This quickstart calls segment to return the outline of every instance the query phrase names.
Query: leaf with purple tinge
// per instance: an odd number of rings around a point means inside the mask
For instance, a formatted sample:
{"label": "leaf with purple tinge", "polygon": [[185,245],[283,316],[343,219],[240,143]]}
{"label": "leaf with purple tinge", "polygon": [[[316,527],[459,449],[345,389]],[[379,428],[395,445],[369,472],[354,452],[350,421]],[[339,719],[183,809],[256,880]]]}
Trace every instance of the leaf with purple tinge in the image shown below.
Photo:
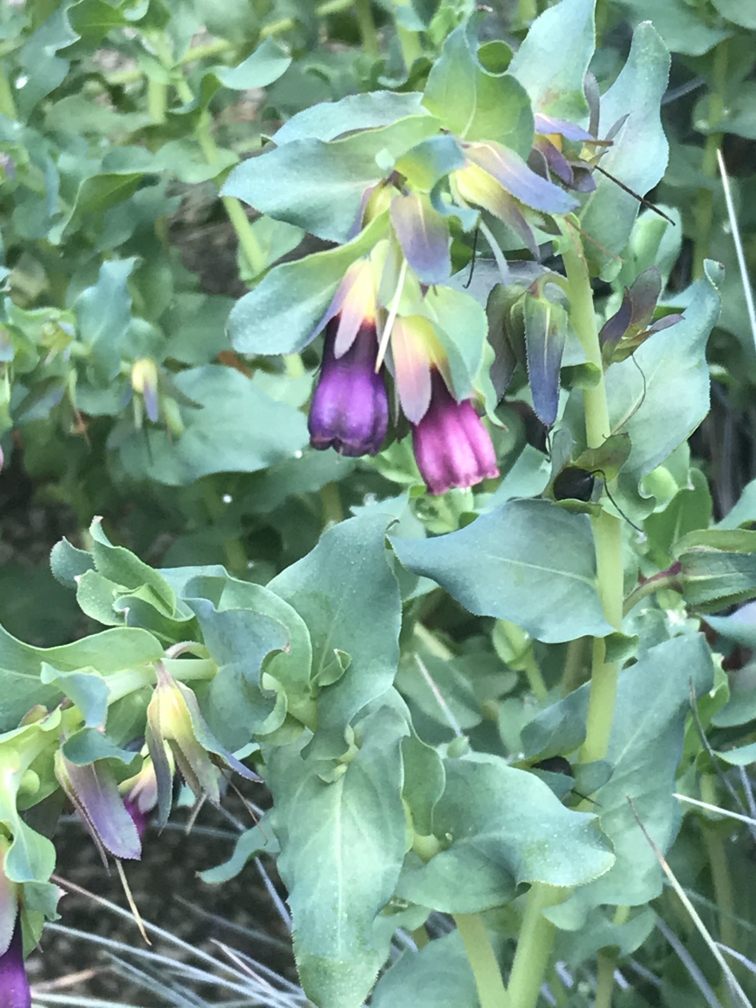
{"label": "leaf with purple tinge", "polygon": [[513,196],[531,208],[549,213],[569,213],[578,206],[577,200],[552,183],[533,172],[518,154],[497,144],[489,142],[472,144],[466,147],[467,158],[493,177]]}
{"label": "leaf with purple tinge", "polygon": [[594,139],[590,132],[572,122],[540,113],[536,113],[534,117],[535,128],[536,134],[559,134],[572,141],[582,141]]}
{"label": "leaf with purple tinge", "polygon": [[667,315],[650,324],[662,289],[662,279],[658,267],[653,266],[641,272],[629,288],[626,288],[621,307],[603,326],[599,336],[605,364],[621,361],[631,355],[638,346],[655,333],[677,323],[683,317],[678,314]]}
{"label": "leaf with purple tinge", "polygon": [[137,829],[120,796],[113,771],[106,761],[99,760],[85,766],[78,766],[69,760],[58,750],[55,755],[56,775],[63,789],[89,830],[102,857],[106,861],[103,847],[119,858],[137,859],[141,858],[141,845]]}
{"label": "leaf with purple tinge", "polygon": [[546,426],[551,427],[556,420],[559,402],[560,370],[566,336],[567,321],[564,309],[543,297],[537,298],[527,294],[524,305],[525,337],[528,373],[534,409],[539,418]]}
{"label": "leaf with purple tinge", "polygon": [[420,281],[427,284],[438,284],[448,280],[451,272],[451,260],[449,248],[449,233],[444,217],[432,206],[429,196],[419,193],[411,193],[407,195],[397,195],[392,201],[390,211],[391,221],[406,259]]}
{"label": "leaf with purple tinge", "polygon": [[407,318],[397,318],[391,335],[391,345],[397,386],[403,411],[411,423],[417,423],[426,413],[430,403],[431,391],[430,366],[424,336],[428,332],[436,339],[432,324],[427,320],[417,315]]}

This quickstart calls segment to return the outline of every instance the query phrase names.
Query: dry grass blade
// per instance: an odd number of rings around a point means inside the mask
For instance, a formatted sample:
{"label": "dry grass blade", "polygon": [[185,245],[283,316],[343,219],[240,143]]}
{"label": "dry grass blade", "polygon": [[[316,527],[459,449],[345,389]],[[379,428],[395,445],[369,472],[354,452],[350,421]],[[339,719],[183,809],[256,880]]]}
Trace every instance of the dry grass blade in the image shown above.
{"label": "dry grass blade", "polygon": [[716,996],[713,990],[695,961],[673,930],[667,926],[661,918],[656,916],[656,926],[663,935],[687,970],[689,974],[699,989],[710,1008],[722,1008],[721,1003]]}
{"label": "dry grass blade", "polygon": [[697,806],[721,815],[725,817],[737,820],[756,827],[756,819],[700,800],[688,797],[679,793],[674,793],[673,797],[684,802]]}
{"label": "dry grass blade", "polygon": [[115,860],[119,876],[124,892],[135,922],[145,943],[149,946],[153,945],[146,932],[142,918],[132,894],[131,890],[126,877],[121,860],[117,858]]}
{"label": "dry grass blade", "polygon": [[721,969],[734,1001],[743,1008],[753,1008],[750,1001],[742,990],[729,965],[724,958],[716,943],[712,938],[702,920],[656,844],[648,832],[636,810],[631,797],[627,796],[628,803],[639,826],[657,858],[661,867],[678,896]]}

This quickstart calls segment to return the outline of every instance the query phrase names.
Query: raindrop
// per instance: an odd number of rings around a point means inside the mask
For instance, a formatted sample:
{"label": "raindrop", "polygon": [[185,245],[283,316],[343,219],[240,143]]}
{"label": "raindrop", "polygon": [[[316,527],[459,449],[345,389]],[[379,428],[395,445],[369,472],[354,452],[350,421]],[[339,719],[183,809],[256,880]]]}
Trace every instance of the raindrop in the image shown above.
{"label": "raindrop", "polygon": [[23,88],[28,82],[28,75],[19,75],[16,79],[15,84],[15,88],[19,89]]}
{"label": "raindrop", "polygon": [[299,459],[303,457],[303,451],[301,450],[297,450],[294,454],[295,458]]}
{"label": "raindrop", "polygon": [[222,495],[222,499],[223,503],[228,504],[229,504],[233,501],[232,495],[231,495],[227,493]]}

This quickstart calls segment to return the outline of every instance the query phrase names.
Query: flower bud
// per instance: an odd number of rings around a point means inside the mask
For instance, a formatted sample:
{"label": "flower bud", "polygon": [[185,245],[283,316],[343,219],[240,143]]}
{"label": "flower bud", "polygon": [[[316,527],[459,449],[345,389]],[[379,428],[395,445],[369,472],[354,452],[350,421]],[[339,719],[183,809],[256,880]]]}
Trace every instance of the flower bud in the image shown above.
{"label": "flower bud", "polygon": [[458,403],[450,393],[440,373],[434,369],[431,375],[431,404],[419,423],[413,425],[413,448],[418,467],[432,495],[440,495],[453,488],[466,488],[499,475],[494,449],[489,435],[469,399]]}
{"label": "flower bud", "polygon": [[209,754],[214,754],[235,771],[250,780],[259,781],[259,777],[223,748],[210,731],[202,716],[194,693],[184,684],[173,679],[162,663],[156,663],[157,684],[147,709],[147,743],[155,774],[160,825],[165,825],[170,809],[173,770],[166,751],[167,745],[183,778],[197,798],[207,797],[214,805],[220,804],[220,768]]}

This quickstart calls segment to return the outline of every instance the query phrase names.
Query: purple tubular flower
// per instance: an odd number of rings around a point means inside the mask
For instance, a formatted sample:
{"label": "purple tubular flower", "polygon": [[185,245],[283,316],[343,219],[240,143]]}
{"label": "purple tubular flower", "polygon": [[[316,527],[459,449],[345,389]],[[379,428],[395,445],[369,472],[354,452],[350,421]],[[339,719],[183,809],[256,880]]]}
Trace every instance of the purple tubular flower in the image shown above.
{"label": "purple tubular flower", "polygon": [[0,1008],[30,1008],[31,1002],[31,994],[24,964],[22,934],[20,913],[17,913],[15,925],[10,944],[7,949],[0,957]]}
{"label": "purple tubular flower", "polygon": [[434,369],[431,377],[432,387],[431,402],[427,412],[413,428],[413,448],[418,467],[431,494],[440,495],[455,487],[464,488],[472,486],[487,478],[499,476],[494,449],[488,433],[469,399],[459,402],[454,399],[439,372]]}
{"label": "purple tubular flower", "polygon": [[350,348],[341,356],[337,358],[334,351],[334,343],[338,329],[338,317],[334,317],[326,327],[322,366],[318,384],[313,395],[309,413],[308,424],[312,446],[321,451],[331,446],[343,456],[377,455],[386,436],[389,414],[388,397],[382,372],[375,373],[378,346],[375,324],[366,320],[360,328]]}

